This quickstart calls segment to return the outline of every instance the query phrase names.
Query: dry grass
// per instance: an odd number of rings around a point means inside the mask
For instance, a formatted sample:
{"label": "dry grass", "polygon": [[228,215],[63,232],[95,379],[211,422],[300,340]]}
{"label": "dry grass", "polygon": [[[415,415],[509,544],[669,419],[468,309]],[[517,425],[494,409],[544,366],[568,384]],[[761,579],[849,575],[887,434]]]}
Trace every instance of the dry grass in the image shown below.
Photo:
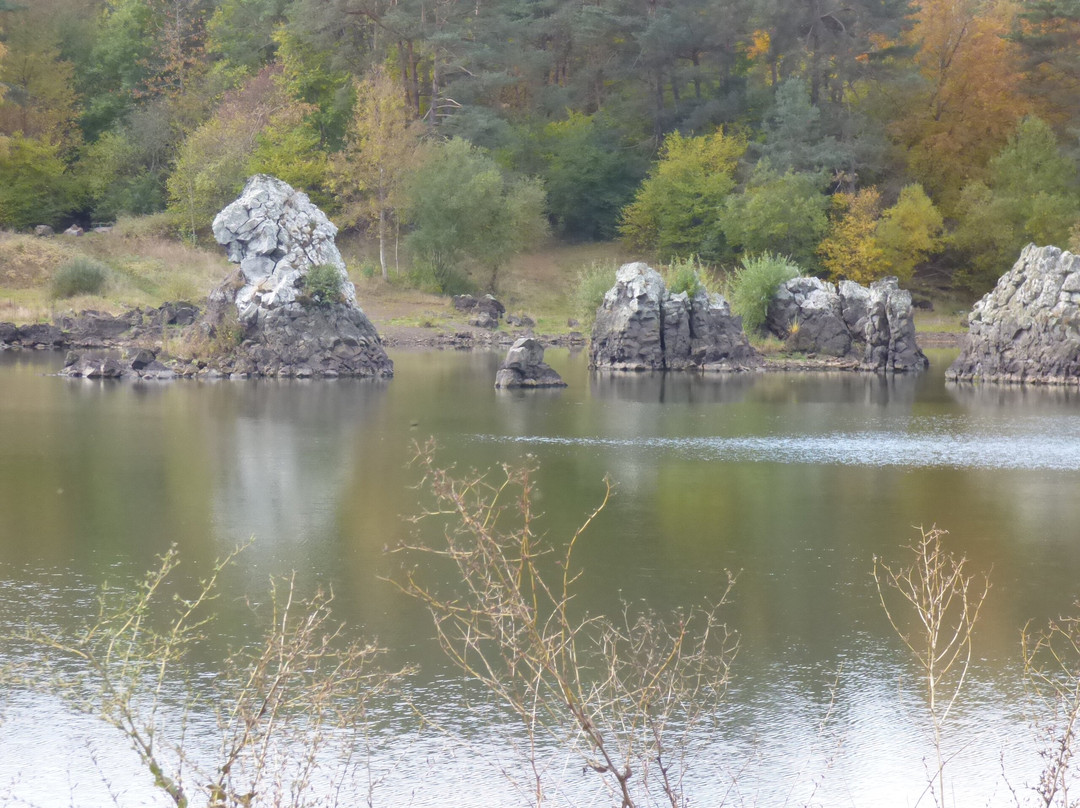
{"label": "dry grass", "polygon": [[[58,310],[95,309],[116,312],[135,306],[156,306],[166,301],[201,299],[228,274],[229,265],[221,251],[190,246],[149,232],[115,230],[109,233],[92,233],[79,237],[56,236],[41,238],[20,234],[0,233],[0,320],[19,323],[50,320]],[[65,263],[80,256],[97,259],[109,267],[111,277],[102,296],[84,296],[68,299],[59,304],[49,299],[49,285],[55,271]]]}

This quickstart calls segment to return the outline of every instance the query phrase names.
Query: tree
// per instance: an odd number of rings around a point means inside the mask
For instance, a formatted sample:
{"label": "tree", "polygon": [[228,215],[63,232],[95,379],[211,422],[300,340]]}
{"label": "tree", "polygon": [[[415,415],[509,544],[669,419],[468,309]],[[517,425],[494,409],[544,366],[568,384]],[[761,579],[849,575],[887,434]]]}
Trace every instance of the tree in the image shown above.
{"label": "tree", "polygon": [[333,160],[331,184],[343,207],[343,222],[348,225],[364,222],[375,223],[379,245],[379,259],[383,280],[388,279],[386,248],[389,227],[401,202],[401,192],[407,172],[415,167],[419,145],[419,130],[409,119],[405,102],[399,86],[384,69],[378,68],[356,86],[356,104],[345,147]]}
{"label": "tree", "polygon": [[788,78],[777,87],[772,109],[763,122],[765,142],[756,148],[776,171],[818,172],[826,171],[830,173],[846,167],[850,161],[844,154],[835,137],[823,133],[821,122],[821,110],[811,102],[806,82],[798,78]]}
{"label": "tree", "polygon": [[633,248],[653,250],[663,261],[675,256],[695,254],[705,260],[717,260],[726,253],[720,222],[721,209],[735,185],[734,172],[748,144],[743,136],[726,136],[721,129],[712,134],[695,137],[685,137],[674,131],[665,140],[657,162],[640,188],[633,202],[623,212],[619,230]]}
{"label": "tree", "polygon": [[967,264],[959,276],[959,281],[977,293],[988,289],[1013,262],[1024,244],[1031,241],[1041,244],[1067,244],[1071,227],[1080,217],[1079,177],[1075,164],[1061,153],[1052,130],[1043,120],[1032,117],[1022,121],[1006,145],[990,163],[987,183],[976,182],[965,187],[959,204],[960,220],[951,242],[965,254]]}
{"label": "tree", "polygon": [[757,164],[749,181],[741,193],[727,198],[718,214],[719,224],[729,245],[739,252],[753,254],[772,252],[792,258],[801,268],[809,270],[817,266],[817,248],[828,227],[827,214],[828,199],[822,192],[823,176],[790,171],[780,174],[769,165],[766,159]]}
{"label": "tree", "polygon": [[1030,107],[1022,93],[1017,46],[1005,38],[1012,25],[1013,6],[1006,2],[983,3],[978,0],[924,0],[917,5],[906,41],[919,47],[915,57],[923,85],[904,102],[892,126],[899,145],[907,151],[909,171],[950,214],[954,213],[963,184],[982,178],[989,158],[1004,145],[1010,133]]}
{"label": "tree", "polygon": [[878,247],[881,251],[881,259],[885,274],[896,276],[902,283],[910,279],[916,266],[944,247],[944,223],[942,215],[919,184],[912,184],[903,188],[896,204],[884,211],[876,226],[874,235]]}
{"label": "tree", "polygon": [[616,235],[620,212],[631,200],[641,178],[638,165],[641,161],[624,145],[616,132],[596,117],[571,112],[566,120],[549,122],[544,127],[535,144],[530,143],[539,153],[540,173],[545,183],[550,217],[558,233],[573,238],[606,239]]}
{"label": "tree", "polygon": [[450,291],[458,272],[467,259],[489,272],[488,288],[494,292],[499,268],[511,256],[539,242],[546,232],[543,188],[536,180],[507,178],[489,155],[461,138],[455,138],[431,147],[423,162],[406,181],[405,217],[413,229],[407,238],[419,261],[431,271],[434,281],[441,291]]}
{"label": "tree", "polygon": [[173,172],[168,178],[169,208],[191,237],[207,227],[215,215],[239,193],[249,175],[260,170],[274,170],[281,179],[300,183],[322,179],[321,156],[314,148],[316,136],[304,133],[306,109],[288,96],[277,80],[281,70],[267,67],[240,89],[227,94],[210,119],[191,134],[181,146]]}
{"label": "tree", "polygon": [[0,223],[7,227],[24,228],[43,223],[54,224],[61,215],[74,207],[69,179],[66,175],[58,144],[46,140],[25,137],[17,133],[11,136],[0,135],[0,195]]}
{"label": "tree", "polygon": [[74,70],[72,64],[60,55],[58,35],[43,9],[16,10],[18,24],[6,32],[6,56],[0,64],[0,87],[5,88],[0,104],[0,135],[20,133],[24,136],[55,142],[66,148],[78,145],[82,137],[76,126],[77,100],[74,90]]}
{"label": "tree", "polygon": [[835,279],[843,278],[865,284],[882,276],[882,261],[884,253],[876,239],[876,229],[880,212],[880,193],[872,187],[863,189],[856,193],[837,193],[832,198],[834,213],[828,232],[818,248],[825,270]]}
{"label": "tree", "polygon": [[284,22],[289,0],[220,0],[207,23],[207,51],[233,67],[242,69],[249,74],[257,72],[272,60],[277,48],[273,35],[275,28]]}
{"label": "tree", "polygon": [[1018,44],[1024,57],[1025,82],[1024,90],[1034,101],[1040,115],[1052,123],[1059,133],[1073,131],[1080,122],[1080,52],[1076,45],[1080,38],[1080,4],[1075,0],[1041,0],[1022,4],[1009,38]]}

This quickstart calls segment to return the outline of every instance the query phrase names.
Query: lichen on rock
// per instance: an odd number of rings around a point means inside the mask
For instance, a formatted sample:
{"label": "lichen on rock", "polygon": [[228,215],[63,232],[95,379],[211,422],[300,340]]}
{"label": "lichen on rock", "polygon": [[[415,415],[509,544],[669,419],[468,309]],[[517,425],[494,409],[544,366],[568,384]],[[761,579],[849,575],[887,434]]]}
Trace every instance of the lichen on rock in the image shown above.
{"label": "lichen on rock", "polygon": [[1080,257],[1056,247],[1029,244],[1022,251],[1015,265],[1000,278],[996,286],[976,303],[968,318],[969,330],[962,352],[945,373],[948,380],[1048,384],[1080,384]]}

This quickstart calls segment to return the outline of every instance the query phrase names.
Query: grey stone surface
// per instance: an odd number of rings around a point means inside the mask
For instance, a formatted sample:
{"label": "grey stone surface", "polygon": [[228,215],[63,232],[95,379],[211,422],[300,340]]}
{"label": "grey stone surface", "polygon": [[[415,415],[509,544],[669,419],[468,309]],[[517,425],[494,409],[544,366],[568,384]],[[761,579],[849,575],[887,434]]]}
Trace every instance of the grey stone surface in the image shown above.
{"label": "grey stone surface", "polygon": [[742,329],[741,318],[733,315],[723,296],[701,292],[690,298],[686,293],[669,294],[659,273],[644,262],[625,264],[616,272],[616,283],[606,294],[595,319],[590,346],[590,365],[595,368],[638,371],[659,370],[699,370],[722,371],[751,369],[762,365],[761,357],[750,345]]}
{"label": "grey stone surface", "polygon": [[899,289],[896,277],[888,277],[872,283],[869,289],[869,297],[864,334],[865,349],[861,367],[868,371],[907,372],[925,370],[930,364],[916,343],[911,292]]}
{"label": "grey stone surface", "polygon": [[916,343],[910,292],[899,289],[896,278],[886,278],[875,282],[868,288],[851,281],[842,281],[837,285],[813,277],[800,277],[782,283],[768,308],[766,327],[771,334],[785,341],[788,348],[794,351],[823,354],[836,357],[858,358],[860,369],[868,371],[903,372],[924,370],[929,364]]}
{"label": "grey stone surface", "polygon": [[170,380],[177,374],[156,359],[154,352],[144,349],[132,352],[97,352],[83,353],[72,351],[67,354],[64,367],[59,375],[75,378],[98,379],[119,379]]}
{"label": "grey stone surface", "polygon": [[[215,361],[215,369],[224,373],[297,377],[324,376],[392,376],[393,366],[373,325],[356,303],[355,288],[348,279],[343,260],[335,244],[336,227],[306,196],[282,181],[262,174],[249,179],[241,196],[218,214],[213,223],[214,237],[225,246],[229,259],[240,268],[210,295],[202,327],[207,337],[215,339],[226,332],[236,344]],[[304,294],[304,278],[312,267],[326,265],[336,268],[341,281],[341,301],[317,303]]]}
{"label": "grey stone surface", "polygon": [[495,388],[526,388],[565,387],[566,383],[561,378],[558,373],[543,361],[544,349],[539,341],[530,337],[525,337],[516,341],[509,350],[505,359],[497,372],[495,384]]}
{"label": "grey stone surface", "polygon": [[980,381],[1013,383],[1080,384],[1080,257],[1055,247],[1029,244],[1022,251],[1016,263],[974,307],[968,318],[969,330],[962,352],[946,372],[946,378],[955,381]]}
{"label": "grey stone surface", "polygon": [[216,240],[226,248],[229,260],[240,265],[245,282],[234,298],[242,322],[253,323],[263,313],[296,302],[302,293],[303,276],[314,266],[329,265],[338,269],[344,303],[356,304],[355,288],[348,278],[344,263],[335,243],[337,228],[308,197],[277,178],[266,175],[255,175],[249,179],[240,197],[221,211],[213,220],[213,232]]}

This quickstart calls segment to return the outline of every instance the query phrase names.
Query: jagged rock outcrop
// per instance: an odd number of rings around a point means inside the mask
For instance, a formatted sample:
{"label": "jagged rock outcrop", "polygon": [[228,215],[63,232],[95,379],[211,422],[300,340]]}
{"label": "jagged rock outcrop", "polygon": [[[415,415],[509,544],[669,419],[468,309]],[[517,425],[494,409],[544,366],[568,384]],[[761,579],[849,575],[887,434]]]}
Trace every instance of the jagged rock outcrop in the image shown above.
{"label": "jagged rock outcrop", "polygon": [[[355,291],[334,240],[338,228],[302,193],[274,177],[259,174],[249,179],[240,197],[220,212],[213,222],[214,237],[227,248],[229,260],[239,264],[239,269],[210,295],[203,329],[207,338],[228,349],[214,364],[222,372],[246,375],[296,376],[392,376],[393,366],[375,329],[356,302]],[[310,271],[318,266],[323,273],[336,273],[339,292],[327,300],[307,283]]]}
{"label": "jagged rock outcrop", "polygon": [[157,360],[156,354],[152,351],[143,349],[125,354],[95,352],[91,353],[82,353],[70,352],[65,359],[65,364],[59,375],[78,378],[97,379],[122,379],[169,380],[176,376],[175,372]]}
{"label": "jagged rock outcrop", "polygon": [[769,306],[765,325],[769,332],[783,340],[791,350],[859,359],[859,369],[870,371],[903,372],[924,370],[928,362],[916,343],[910,292],[899,289],[896,277],[874,281],[868,289],[852,281],[841,281],[838,286],[817,278],[799,277],[781,284]]}
{"label": "jagged rock outcrop", "polygon": [[540,342],[528,336],[517,340],[509,350],[505,359],[496,374],[495,388],[532,388],[563,387],[567,386],[558,373],[543,361],[544,349]]}
{"label": "jagged rock outcrop", "polygon": [[639,371],[652,370],[695,370],[724,371],[753,369],[763,364],[761,357],[750,345],[742,328],[741,318],[731,314],[729,305],[722,296],[701,291],[692,297],[685,293],[669,294],[659,273],[643,262],[623,265],[617,272],[615,286],[607,292],[595,319],[590,346],[590,366],[596,368]]}
{"label": "jagged rock outcrop", "polygon": [[199,310],[195,305],[185,302],[168,302],[155,309],[134,308],[118,315],[92,310],[63,313],[56,316],[53,324],[33,324],[20,327],[10,323],[0,323],[0,348],[59,349],[71,347],[94,348],[129,346],[160,340],[164,326],[188,326],[197,320]]}
{"label": "jagged rock outcrop", "polygon": [[1011,269],[1000,278],[995,288],[976,303],[968,319],[969,330],[962,352],[946,372],[946,378],[955,381],[974,381],[1052,384],[1080,384],[1080,257],[1052,246],[1039,247],[1029,243]]}

